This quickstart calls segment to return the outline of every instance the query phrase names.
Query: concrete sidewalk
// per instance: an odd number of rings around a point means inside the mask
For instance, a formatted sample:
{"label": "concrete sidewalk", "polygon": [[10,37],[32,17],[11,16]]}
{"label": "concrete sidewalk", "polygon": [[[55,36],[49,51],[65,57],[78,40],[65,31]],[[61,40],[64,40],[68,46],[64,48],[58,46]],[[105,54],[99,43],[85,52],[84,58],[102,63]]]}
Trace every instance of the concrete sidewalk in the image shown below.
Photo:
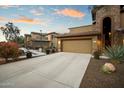
{"label": "concrete sidewalk", "polygon": [[80,83],[82,79],[86,69],[89,63],[91,56],[90,54],[69,53],[60,52],[62,53],[57,53],[46,56],[34,58],[18,62],[2,65],[0,65],[0,87],[20,87],[29,88],[33,87],[40,88],[47,88],[47,87],[51,88],[55,87],[56,88],[60,87],[61,88],[75,87],[79,87]]}

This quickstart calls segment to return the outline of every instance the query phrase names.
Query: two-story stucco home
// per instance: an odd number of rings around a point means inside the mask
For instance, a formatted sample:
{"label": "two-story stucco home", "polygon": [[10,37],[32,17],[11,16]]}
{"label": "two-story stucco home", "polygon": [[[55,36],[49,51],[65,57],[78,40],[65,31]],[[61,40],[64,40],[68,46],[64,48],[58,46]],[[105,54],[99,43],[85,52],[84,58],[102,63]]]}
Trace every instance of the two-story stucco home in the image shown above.
{"label": "two-story stucco home", "polygon": [[57,46],[57,40],[56,36],[59,35],[59,34],[55,32],[45,33],[31,32],[31,34],[25,34],[25,47],[35,49],[43,48],[41,49],[54,48],[52,47],[56,48]]}
{"label": "two-story stucco home", "polygon": [[115,44],[124,44],[124,10],[124,6],[114,5],[107,6],[101,5],[103,6],[94,6],[94,7],[91,12],[92,12],[92,24],[90,25],[77,27],[69,28],[70,32],[66,34],[58,36],[58,50],[60,51],[67,52],[84,53],[92,53],[96,50],[104,50],[106,46],[111,46]]}

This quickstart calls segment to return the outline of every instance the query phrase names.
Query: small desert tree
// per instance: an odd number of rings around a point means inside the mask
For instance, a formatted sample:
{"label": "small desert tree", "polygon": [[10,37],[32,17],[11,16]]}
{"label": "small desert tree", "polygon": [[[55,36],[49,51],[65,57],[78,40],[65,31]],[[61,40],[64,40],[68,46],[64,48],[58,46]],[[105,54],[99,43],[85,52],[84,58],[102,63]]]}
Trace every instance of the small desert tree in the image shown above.
{"label": "small desert tree", "polygon": [[5,58],[5,61],[8,62],[8,58],[10,58],[14,59],[18,57],[19,55],[19,49],[17,44],[13,42],[0,42],[0,57]]}
{"label": "small desert tree", "polygon": [[23,44],[24,42],[24,36],[19,36],[17,39],[18,44]]}
{"label": "small desert tree", "polygon": [[17,41],[15,42],[21,45],[24,44],[24,36],[19,36],[15,39],[11,41],[13,42]]}
{"label": "small desert tree", "polygon": [[6,24],[4,25],[6,26],[0,27],[0,30],[4,31],[3,32],[3,36],[4,34],[7,41],[12,41],[17,42],[17,39],[20,33],[20,32],[19,28],[12,23],[10,22],[9,22]]}

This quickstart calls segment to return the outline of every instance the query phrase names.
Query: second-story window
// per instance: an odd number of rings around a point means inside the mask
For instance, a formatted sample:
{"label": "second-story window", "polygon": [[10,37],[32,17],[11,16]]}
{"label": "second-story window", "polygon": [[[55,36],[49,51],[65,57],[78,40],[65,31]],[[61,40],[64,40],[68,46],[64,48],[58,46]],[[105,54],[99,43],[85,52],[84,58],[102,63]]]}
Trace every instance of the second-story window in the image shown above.
{"label": "second-story window", "polygon": [[54,39],[54,35],[51,35],[51,39],[53,40]]}

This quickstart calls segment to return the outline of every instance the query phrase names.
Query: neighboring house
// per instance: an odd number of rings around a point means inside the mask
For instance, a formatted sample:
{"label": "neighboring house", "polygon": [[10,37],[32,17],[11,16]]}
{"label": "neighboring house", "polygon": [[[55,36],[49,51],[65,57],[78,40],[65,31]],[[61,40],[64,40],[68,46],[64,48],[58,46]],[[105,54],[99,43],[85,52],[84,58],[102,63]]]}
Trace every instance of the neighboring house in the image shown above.
{"label": "neighboring house", "polygon": [[57,38],[56,38],[58,34],[59,36],[59,34],[55,32],[51,32],[47,34],[46,35],[46,36],[48,40],[49,42],[50,40],[50,47],[52,48],[56,47],[54,48],[57,48]]}
{"label": "neighboring house", "polygon": [[55,32],[47,33],[43,33],[31,32],[31,34],[25,34],[25,47],[30,48],[36,49],[43,48],[41,49],[52,48],[57,48],[57,40],[56,36],[59,35],[59,34]]}
{"label": "neighboring house", "polygon": [[123,35],[124,27],[124,6],[114,5],[110,5],[112,6],[94,6],[94,8],[92,10],[92,18],[93,23],[90,25],[77,27],[69,28],[70,32],[66,34],[57,36],[58,40],[58,50],[60,51],[67,52],[84,53],[92,53],[97,50],[101,50],[102,51],[104,50],[106,46],[111,46],[115,44],[124,44],[124,33]]}
{"label": "neighboring house", "polygon": [[31,35],[29,34],[25,34],[25,36],[24,43],[26,48],[32,47],[31,46]]}
{"label": "neighboring house", "polygon": [[37,49],[41,48],[45,49],[49,47],[50,45],[50,43],[47,39],[45,35],[47,34],[41,33],[43,34],[35,32],[31,32],[30,36],[29,34],[25,34],[25,47],[28,48]]}

